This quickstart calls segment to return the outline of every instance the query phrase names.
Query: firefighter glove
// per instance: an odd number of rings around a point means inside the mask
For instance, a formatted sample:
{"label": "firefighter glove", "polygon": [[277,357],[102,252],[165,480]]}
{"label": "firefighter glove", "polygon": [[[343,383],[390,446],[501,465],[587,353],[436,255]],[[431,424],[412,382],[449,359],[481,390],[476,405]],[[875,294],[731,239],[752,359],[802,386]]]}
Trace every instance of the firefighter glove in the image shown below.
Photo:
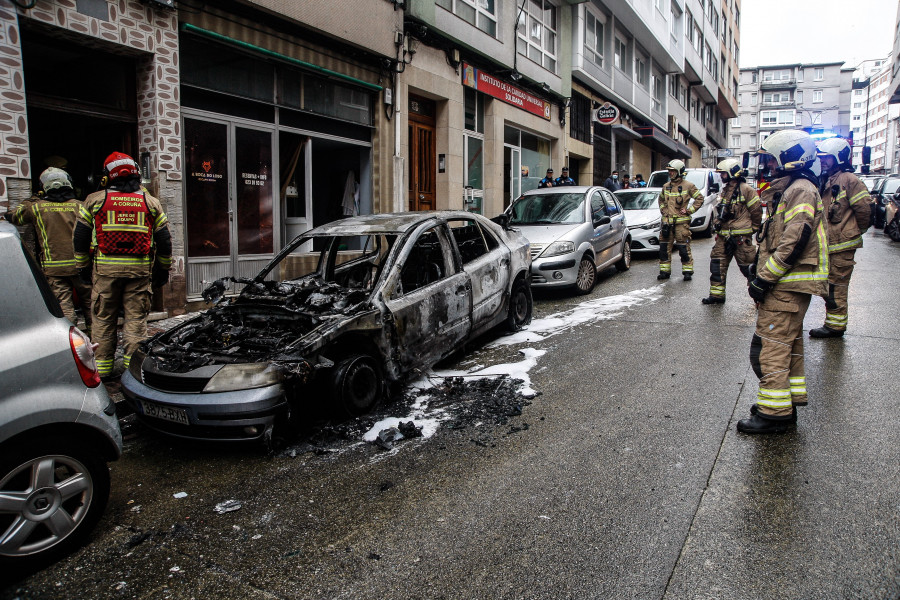
{"label": "firefighter glove", "polygon": [[770,290],[773,285],[770,283],[756,276],[749,284],[748,291],[749,295],[757,302],[762,302],[766,293]]}
{"label": "firefighter glove", "polygon": [[154,266],[151,277],[152,286],[157,288],[165,285],[169,280],[169,274],[168,270],[161,268],[157,266]]}

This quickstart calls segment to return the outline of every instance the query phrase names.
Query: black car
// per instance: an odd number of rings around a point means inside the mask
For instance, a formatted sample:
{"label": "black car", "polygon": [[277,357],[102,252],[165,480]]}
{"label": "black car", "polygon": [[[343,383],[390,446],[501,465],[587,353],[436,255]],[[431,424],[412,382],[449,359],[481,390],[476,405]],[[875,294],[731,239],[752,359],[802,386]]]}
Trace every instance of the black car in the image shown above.
{"label": "black car", "polygon": [[900,190],[900,176],[892,175],[883,178],[876,182],[870,192],[873,201],[871,223],[875,228],[882,229],[886,226],[886,206],[890,201],[892,196]]}

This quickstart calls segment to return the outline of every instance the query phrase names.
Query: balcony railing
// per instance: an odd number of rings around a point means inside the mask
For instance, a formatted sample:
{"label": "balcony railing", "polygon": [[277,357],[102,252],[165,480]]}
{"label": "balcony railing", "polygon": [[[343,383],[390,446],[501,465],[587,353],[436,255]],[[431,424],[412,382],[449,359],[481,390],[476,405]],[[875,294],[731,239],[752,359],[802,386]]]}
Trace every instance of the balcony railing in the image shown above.
{"label": "balcony railing", "polygon": [[761,80],[759,83],[761,88],[775,88],[796,87],[796,79],[790,78],[792,79],[765,80]]}
{"label": "balcony railing", "polygon": [[795,106],[795,102],[792,100],[788,100],[786,101],[764,101],[761,103],[762,107],[775,107],[792,108]]}

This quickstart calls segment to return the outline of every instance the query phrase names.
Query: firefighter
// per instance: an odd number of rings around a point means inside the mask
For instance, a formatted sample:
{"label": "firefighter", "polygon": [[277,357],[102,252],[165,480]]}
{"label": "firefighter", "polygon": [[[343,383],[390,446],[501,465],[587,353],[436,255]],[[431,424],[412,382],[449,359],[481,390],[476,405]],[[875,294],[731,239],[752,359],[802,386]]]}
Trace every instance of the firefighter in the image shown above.
{"label": "firefighter", "polygon": [[691,215],[703,205],[704,200],[703,196],[694,184],[685,179],[686,167],[682,161],[677,159],[669,162],[666,168],[669,176],[669,182],[662,190],[659,196],[659,205],[662,216],[659,256],[660,262],[658,280],[668,279],[671,274],[672,250],[677,249],[681,260],[682,272],[685,281],[691,281],[693,273],[693,262],[690,245],[691,236],[690,227]]}
{"label": "firefighter", "polygon": [[61,168],[49,167],[42,172],[39,179],[43,192],[21,204],[14,213],[7,213],[7,220],[19,226],[31,223],[36,229],[38,259],[44,274],[66,317],[74,324],[78,324],[75,305],[75,295],[85,322],[85,333],[91,335],[91,287],[89,283],[84,283],[78,275],[72,240],[78,214],[82,205],[76,196],[72,180],[68,173]]}
{"label": "firefighter", "polygon": [[96,352],[96,363],[102,379],[112,378],[117,340],[117,322],[120,309],[124,312],[124,367],[129,367],[131,357],[147,333],[147,319],[150,309],[150,288],[163,286],[168,280],[168,272],[171,267],[171,241],[166,215],[159,200],[149,194],[141,186],[138,166],[130,156],[115,151],[104,162],[103,189],[88,196],[80,212],[74,234],[75,257],[83,276],[90,276],[89,251],[93,241],[96,246],[93,264],[93,293],[94,339],[99,345]]}
{"label": "firefighter", "polygon": [[710,289],[709,296],[701,300],[703,304],[720,304],[725,302],[726,292],[726,276],[731,259],[735,258],[740,272],[750,281],[750,268],[755,260],[755,250],[751,237],[759,228],[762,218],[761,204],[755,189],[747,184],[744,178],[744,171],[739,161],[733,158],[726,158],[719,163],[716,170],[720,173],[724,183],[720,202],[716,211],[716,239],[710,258]]}
{"label": "firefighter", "polygon": [[841,138],[831,138],[820,142],[817,153],[822,166],[822,178],[827,179],[822,187],[822,198],[826,213],[829,260],[829,285],[824,326],[809,331],[810,337],[821,338],[840,337],[844,335],[848,321],[848,288],[855,263],[854,256],[857,248],[862,247],[862,235],[870,225],[870,196],[866,187],[853,172],[851,162],[852,150],[848,142]]}
{"label": "firefighter", "polygon": [[754,276],[747,289],[758,308],[756,328],[751,344],[750,355],[751,364],[760,381],[756,402],[751,408],[751,416],[738,422],[737,431],[747,433],[776,433],[786,431],[796,420],[796,406],[807,405],[803,349],[803,321],[812,294],[825,296],[827,292],[828,268],[827,236],[823,218],[823,207],[816,176],[811,170],[816,160],[816,147],[808,133],[798,130],[781,130],[766,138],[759,152],[761,163],[776,176],[766,191],[771,213],[756,235],[759,249]]}

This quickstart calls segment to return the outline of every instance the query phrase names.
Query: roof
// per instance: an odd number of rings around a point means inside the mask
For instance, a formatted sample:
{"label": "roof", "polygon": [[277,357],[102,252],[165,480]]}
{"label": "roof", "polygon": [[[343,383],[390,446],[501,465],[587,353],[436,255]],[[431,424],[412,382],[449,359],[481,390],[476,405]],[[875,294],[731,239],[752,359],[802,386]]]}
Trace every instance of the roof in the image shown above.
{"label": "roof", "polygon": [[405,233],[430,220],[441,220],[455,218],[462,218],[481,217],[470,212],[462,211],[417,211],[417,212],[383,213],[350,217],[333,221],[302,234],[305,237],[341,235],[356,235],[374,233]]}

